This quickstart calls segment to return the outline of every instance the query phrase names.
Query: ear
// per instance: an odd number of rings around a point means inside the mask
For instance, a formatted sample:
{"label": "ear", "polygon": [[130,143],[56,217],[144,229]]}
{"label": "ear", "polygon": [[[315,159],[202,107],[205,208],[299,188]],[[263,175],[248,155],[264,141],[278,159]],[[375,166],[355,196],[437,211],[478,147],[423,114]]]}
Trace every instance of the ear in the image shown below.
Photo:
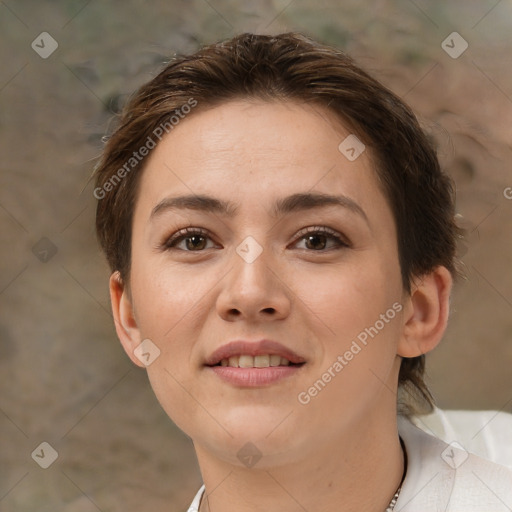
{"label": "ear", "polygon": [[140,332],[137,325],[131,298],[128,290],[125,286],[118,271],[115,271],[111,276],[109,282],[110,297],[117,335],[126,353],[135,364],[144,368],[144,364],[134,355],[134,351],[141,342]]}
{"label": "ear", "polygon": [[446,329],[449,313],[449,303],[453,280],[451,274],[445,266],[438,266],[431,272],[420,278],[412,287],[410,297],[405,301],[404,314],[404,325],[402,335],[399,342],[397,354],[403,357],[410,358],[422,355],[432,350],[439,344]]}

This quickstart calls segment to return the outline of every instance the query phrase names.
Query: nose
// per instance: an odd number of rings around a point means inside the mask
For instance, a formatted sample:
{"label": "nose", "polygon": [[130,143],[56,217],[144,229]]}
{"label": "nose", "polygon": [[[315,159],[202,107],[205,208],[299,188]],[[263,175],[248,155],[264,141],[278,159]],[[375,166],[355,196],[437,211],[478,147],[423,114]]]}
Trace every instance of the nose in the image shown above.
{"label": "nose", "polygon": [[[219,316],[227,321],[238,321],[255,322],[282,320],[289,315],[291,307],[291,290],[285,281],[284,275],[279,269],[274,258],[270,258],[269,249],[264,249],[255,257],[255,253],[246,258],[241,244],[237,251],[233,251],[232,268],[222,281],[223,285],[222,289],[218,296],[216,305]],[[253,246],[250,251],[255,251]]]}

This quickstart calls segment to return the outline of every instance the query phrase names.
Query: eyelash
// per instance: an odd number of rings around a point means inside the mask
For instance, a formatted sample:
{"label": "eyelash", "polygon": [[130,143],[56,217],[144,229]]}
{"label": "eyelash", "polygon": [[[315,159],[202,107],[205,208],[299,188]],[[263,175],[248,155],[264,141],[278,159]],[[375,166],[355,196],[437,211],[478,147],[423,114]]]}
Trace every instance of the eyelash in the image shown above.
{"label": "eyelash", "polygon": [[[192,251],[179,249],[175,249],[176,244],[192,236],[200,236],[211,239],[210,234],[207,230],[200,228],[188,227],[178,231],[165,241],[160,248],[163,250],[181,250],[184,252],[203,252],[207,249],[203,249],[198,251]],[[311,235],[320,235],[324,236],[329,235],[328,237],[336,243],[336,249],[346,248],[350,247],[350,243],[342,236],[337,232],[325,226],[314,226],[312,227],[305,228],[296,235],[299,240],[305,239],[306,236]],[[328,252],[334,249],[313,250],[303,249],[309,252]]]}

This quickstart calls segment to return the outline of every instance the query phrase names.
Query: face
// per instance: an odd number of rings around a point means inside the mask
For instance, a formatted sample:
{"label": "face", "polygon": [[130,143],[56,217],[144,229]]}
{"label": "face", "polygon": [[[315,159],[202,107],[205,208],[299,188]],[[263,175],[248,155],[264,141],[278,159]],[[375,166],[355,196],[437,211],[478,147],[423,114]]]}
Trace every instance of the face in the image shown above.
{"label": "face", "polygon": [[402,291],[395,224],[367,150],[351,162],[337,146],[350,134],[328,110],[292,102],[271,103],[239,100],[196,112],[184,120],[153,150],[142,177],[134,215],[130,292],[122,296],[127,309],[134,309],[129,342],[123,343],[131,358],[139,342],[148,338],[161,352],[147,368],[152,387],[167,414],[201,449],[241,466],[236,454],[248,442],[254,443],[265,456],[261,463],[270,465],[299,459],[350,431],[395,414],[395,394],[399,363],[397,344],[403,328]]}

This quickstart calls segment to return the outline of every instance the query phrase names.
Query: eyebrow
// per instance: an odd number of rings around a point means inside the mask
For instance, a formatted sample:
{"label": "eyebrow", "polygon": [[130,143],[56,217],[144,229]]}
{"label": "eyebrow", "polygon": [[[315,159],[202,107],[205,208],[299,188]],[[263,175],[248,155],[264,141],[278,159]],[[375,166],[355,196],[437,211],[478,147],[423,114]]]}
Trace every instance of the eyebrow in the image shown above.
{"label": "eyebrow", "polygon": [[[333,195],[322,193],[297,193],[286,197],[278,199],[274,204],[271,211],[272,216],[277,217],[297,212],[332,206],[343,207],[360,216],[368,223],[368,218],[361,206],[352,199],[343,195]],[[193,194],[181,196],[163,198],[153,209],[150,216],[150,220],[162,213],[167,211],[188,209],[210,213],[232,218],[237,215],[238,205],[234,202],[222,200],[206,195],[198,195]]]}

